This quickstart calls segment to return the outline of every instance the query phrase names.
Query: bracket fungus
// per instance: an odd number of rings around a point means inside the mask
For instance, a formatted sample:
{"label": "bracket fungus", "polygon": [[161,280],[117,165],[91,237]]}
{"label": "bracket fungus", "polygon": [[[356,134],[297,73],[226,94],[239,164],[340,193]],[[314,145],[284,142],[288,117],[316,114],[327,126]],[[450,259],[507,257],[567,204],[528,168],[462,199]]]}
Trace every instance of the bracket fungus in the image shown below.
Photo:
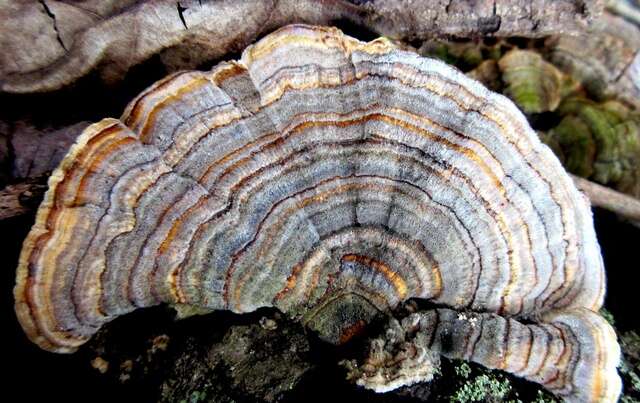
{"label": "bracket fungus", "polygon": [[[331,28],[294,25],[276,31],[245,50],[239,61],[222,63],[209,72],[178,72],[150,87],[129,104],[120,120],[106,119],[87,128],[51,176],[48,191],[21,252],[15,290],[17,316],[28,337],[45,350],[72,353],[107,322],[136,309],[167,302],[181,312],[228,310],[241,313],[270,305],[313,326],[326,339],[338,343],[378,312],[386,312],[410,298],[427,299],[441,308],[415,315],[407,328],[421,345],[443,355],[467,359],[528,378],[569,401],[614,401],[621,390],[616,368],[620,352],[613,329],[598,313],[605,291],[605,275],[588,203],[512,102],[441,62],[398,49],[383,38],[364,44]],[[455,312],[478,316],[477,322],[461,322]],[[407,375],[408,383],[421,379]]]}

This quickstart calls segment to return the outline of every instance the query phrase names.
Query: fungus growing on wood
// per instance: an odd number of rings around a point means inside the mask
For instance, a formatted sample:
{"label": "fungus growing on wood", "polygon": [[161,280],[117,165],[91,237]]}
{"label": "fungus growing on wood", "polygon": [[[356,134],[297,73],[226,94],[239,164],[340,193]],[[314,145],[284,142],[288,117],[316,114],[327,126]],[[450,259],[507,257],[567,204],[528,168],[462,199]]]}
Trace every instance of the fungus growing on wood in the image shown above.
{"label": "fungus growing on wood", "polygon": [[555,110],[561,101],[561,95],[563,76],[561,72],[551,64],[543,60],[542,56],[532,51],[515,49],[510,51],[499,60],[498,64],[502,74],[502,78],[506,86],[505,93],[526,113],[540,113]]}
{"label": "fungus growing on wood", "polygon": [[[240,61],[219,64],[210,72],[180,72],[158,82],[130,103],[120,120],[106,119],[87,128],[49,179],[49,189],[22,249],[15,288],[16,313],[28,337],[45,350],[72,353],[104,324],[135,309],[166,303],[187,314],[204,310],[229,310],[240,313],[271,306],[303,321],[332,343],[346,340],[380,312],[387,312],[409,298],[426,299],[443,308],[420,313],[403,329],[420,335],[418,345],[449,356],[468,359],[533,380],[568,400],[615,400],[621,387],[615,368],[620,351],[613,330],[598,314],[605,291],[604,270],[588,204],[549,149],[541,143],[515,105],[443,63],[397,49],[383,38],[364,44],[334,29],[296,25],[282,28],[245,50]],[[460,321],[457,312],[478,316],[477,325]]]}

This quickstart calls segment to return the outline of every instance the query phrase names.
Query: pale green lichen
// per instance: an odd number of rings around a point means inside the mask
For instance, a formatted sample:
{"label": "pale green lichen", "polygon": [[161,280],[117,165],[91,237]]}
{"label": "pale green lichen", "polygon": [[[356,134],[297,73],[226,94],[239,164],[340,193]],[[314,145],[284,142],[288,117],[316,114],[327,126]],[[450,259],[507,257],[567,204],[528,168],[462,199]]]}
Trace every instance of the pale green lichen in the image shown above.
{"label": "pale green lichen", "polygon": [[464,403],[471,402],[502,402],[512,390],[512,386],[508,380],[502,376],[486,373],[477,376],[469,380],[462,385],[451,398],[452,402]]}
{"label": "pale green lichen", "polygon": [[537,389],[535,398],[529,397],[522,401],[518,389],[512,382],[509,376],[499,371],[482,368],[477,368],[463,361],[455,363],[454,369],[455,375],[460,379],[453,382],[457,385],[453,394],[448,396],[445,400],[458,403],[487,402],[522,403],[525,401],[535,403],[559,403],[556,399],[547,392],[541,389]]}
{"label": "pale green lichen", "polygon": [[463,361],[454,368],[455,371],[457,375],[465,379],[467,379],[469,376],[471,372],[471,368],[468,363],[467,363]]}
{"label": "pale green lichen", "polygon": [[538,391],[536,397],[532,402],[533,403],[557,403],[557,400],[547,395],[541,391]]}

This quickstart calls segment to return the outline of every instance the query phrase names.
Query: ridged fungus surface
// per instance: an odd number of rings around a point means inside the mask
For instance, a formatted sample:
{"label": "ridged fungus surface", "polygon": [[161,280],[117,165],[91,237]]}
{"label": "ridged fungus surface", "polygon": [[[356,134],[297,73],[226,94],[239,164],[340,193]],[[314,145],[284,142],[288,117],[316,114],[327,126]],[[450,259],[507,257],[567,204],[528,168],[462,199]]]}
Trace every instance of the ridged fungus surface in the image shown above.
{"label": "ridged fungus surface", "polygon": [[[386,312],[412,297],[429,300],[441,308],[416,315],[408,331],[423,333],[422,342],[441,354],[467,359],[533,380],[569,401],[615,401],[621,386],[615,369],[620,351],[612,328],[598,313],[605,291],[605,275],[588,203],[513,103],[441,62],[398,49],[383,38],[364,44],[334,29],[296,25],[282,28],[245,50],[239,61],[222,63],[208,72],[179,72],[155,84],[131,102],[120,119],[105,119],[87,128],[49,179],[49,188],[21,254],[15,289],[16,313],[28,337],[46,351],[73,352],[107,322],[136,309],[166,303],[181,311],[208,310],[252,311],[260,307],[275,307],[309,324],[330,341],[339,342],[363,326],[377,312]],[[478,321],[460,321],[456,311],[477,315]]]}

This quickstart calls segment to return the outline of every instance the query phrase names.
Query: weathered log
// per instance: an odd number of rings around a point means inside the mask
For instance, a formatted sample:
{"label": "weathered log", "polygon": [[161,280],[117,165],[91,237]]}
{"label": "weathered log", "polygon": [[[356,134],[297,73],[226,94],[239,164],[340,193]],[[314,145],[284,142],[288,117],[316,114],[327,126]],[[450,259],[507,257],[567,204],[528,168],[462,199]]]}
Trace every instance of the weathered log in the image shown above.
{"label": "weathered log", "polygon": [[606,13],[593,24],[588,31],[576,36],[566,35],[555,35],[547,39],[546,43],[547,51],[546,57],[554,64],[580,82],[594,98],[601,100],[615,98],[635,107],[640,107],[640,31],[639,27],[619,16]]}
{"label": "weathered log", "polygon": [[12,162],[11,177],[20,180],[42,176],[52,171],[63,158],[79,134],[91,123],[82,121],[71,125],[62,127],[48,127],[40,129],[27,122],[17,122],[11,134],[11,146],[13,150],[14,157]]}
{"label": "weathered log", "polygon": [[571,175],[576,185],[589,199],[592,206],[599,207],[613,212],[636,226],[640,227],[640,200],[625,194],[616,191],[612,189],[573,175]]}
{"label": "weathered log", "polygon": [[44,180],[32,180],[25,182],[9,185],[0,191],[0,220],[28,213],[34,211],[38,206],[47,188],[46,184],[43,184]]}
{"label": "weathered log", "polygon": [[95,69],[107,81],[115,82],[121,79],[131,67],[157,54],[169,71],[192,68],[240,50],[260,36],[288,23],[301,22],[325,25],[358,25],[382,35],[405,40],[425,39],[440,36],[517,36],[540,37],[555,33],[578,33],[602,10],[600,0],[487,0],[471,2],[460,0],[417,2],[406,0],[348,0],[216,1],[174,0],[138,1],[104,1],[94,0],[74,1],[32,0],[0,3],[0,49],[0,92],[25,93],[55,90],[72,83]]}

